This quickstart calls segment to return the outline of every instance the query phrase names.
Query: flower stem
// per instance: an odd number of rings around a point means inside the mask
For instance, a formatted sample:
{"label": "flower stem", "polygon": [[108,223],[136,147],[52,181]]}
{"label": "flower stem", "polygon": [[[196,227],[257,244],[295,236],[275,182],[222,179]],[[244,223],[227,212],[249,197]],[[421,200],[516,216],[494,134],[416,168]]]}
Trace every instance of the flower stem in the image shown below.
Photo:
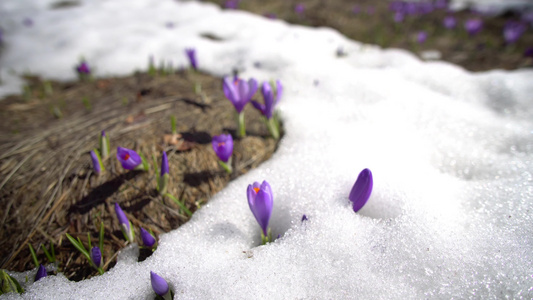
{"label": "flower stem", "polygon": [[244,118],[244,112],[240,112],[239,114],[238,112],[238,118],[237,116],[238,124],[238,136],[241,137],[245,137],[246,135],[245,125]]}
{"label": "flower stem", "polygon": [[278,140],[280,136],[279,131],[279,125],[277,121],[276,121],[274,117],[272,117],[266,121],[268,129],[270,133],[274,139]]}
{"label": "flower stem", "polygon": [[231,161],[231,157],[226,164],[225,162],[224,162],[220,160],[218,161],[219,163],[229,175],[230,174],[232,173]]}

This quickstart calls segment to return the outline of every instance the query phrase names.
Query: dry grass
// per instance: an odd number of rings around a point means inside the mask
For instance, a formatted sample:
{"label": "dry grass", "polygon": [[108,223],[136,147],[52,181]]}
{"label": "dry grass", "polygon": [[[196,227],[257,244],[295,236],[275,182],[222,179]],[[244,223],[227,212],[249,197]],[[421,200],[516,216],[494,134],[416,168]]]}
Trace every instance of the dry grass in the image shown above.
{"label": "dry grass", "polygon": [[[26,95],[8,97],[0,101],[0,226],[1,268],[20,271],[33,268],[27,244],[37,248],[43,243],[47,248],[52,241],[56,246],[60,269],[69,279],[80,280],[97,274],[65,238],[65,232],[86,241],[89,232],[95,241],[101,221],[105,227],[105,243],[103,251],[106,267],[112,267],[117,252],[125,243],[115,217],[114,202],[119,203],[137,230],[139,226],[152,230],[157,235],[178,227],[190,218],[168,198],[163,199],[156,191],[156,174],[152,165],[151,172],[124,171],[115,157],[117,145],[142,152],[153,165],[153,157],[160,163],[161,151],[167,151],[170,167],[171,183],[168,192],[183,201],[188,209],[193,212],[235,177],[246,172],[271,156],[278,143],[270,138],[258,112],[249,106],[245,109],[248,137],[236,140],[233,161],[234,174],[230,176],[221,170],[210,144],[211,136],[225,132],[234,133],[236,125],[233,106],[223,95],[220,79],[193,72],[182,72],[165,76],[151,76],[139,73],[129,77],[101,79],[89,82],[46,82],[30,77]],[[93,174],[89,151],[98,147],[98,138],[101,130],[105,130],[111,141],[111,155],[105,162],[106,171],[99,176]],[[177,118],[177,131],[183,136],[179,145],[170,145],[163,142],[164,135],[170,133],[170,119],[172,114]],[[202,94],[194,93],[194,84],[201,84]],[[44,252],[38,251],[40,261],[45,262]]]}

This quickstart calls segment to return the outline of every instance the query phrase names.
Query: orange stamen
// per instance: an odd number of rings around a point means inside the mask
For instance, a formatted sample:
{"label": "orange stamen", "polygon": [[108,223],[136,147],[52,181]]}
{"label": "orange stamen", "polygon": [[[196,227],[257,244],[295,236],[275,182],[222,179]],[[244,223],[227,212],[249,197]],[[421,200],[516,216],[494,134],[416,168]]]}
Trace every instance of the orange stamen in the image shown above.
{"label": "orange stamen", "polygon": [[128,155],[127,153],[124,157],[124,160],[128,160],[130,157],[129,153]]}
{"label": "orange stamen", "polygon": [[220,144],[219,142],[217,146],[220,147],[225,145],[225,142],[220,142]]}
{"label": "orange stamen", "polygon": [[259,188],[253,188],[256,193],[259,193],[257,192],[261,189]]}

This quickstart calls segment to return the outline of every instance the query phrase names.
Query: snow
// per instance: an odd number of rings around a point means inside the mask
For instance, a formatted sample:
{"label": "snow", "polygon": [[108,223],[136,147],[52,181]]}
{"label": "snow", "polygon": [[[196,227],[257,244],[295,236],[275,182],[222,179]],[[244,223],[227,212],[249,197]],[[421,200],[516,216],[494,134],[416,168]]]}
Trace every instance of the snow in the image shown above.
{"label": "snow", "polygon": [[[149,280],[151,270],[165,278],[179,299],[321,299],[526,298],[533,298],[533,97],[533,70],[499,71],[471,73],[447,62],[423,62],[404,50],[384,50],[347,39],[332,29],[296,26],[239,11],[225,11],[208,4],[195,2],[128,0],[84,0],[79,6],[50,10],[51,1],[15,0],[0,2],[0,21],[5,43],[0,59],[1,95],[22,90],[17,74],[29,71],[52,79],[75,79],[74,66],[82,55],[99,76],[126,75],[137,69],[146,69],[149,55],[187,67],[185,48],[196,47],[200,70],[219,76],[241,69],[243,78],[280,79],[286,90],[279,106],[287,132],[273,158],[230,184],[180,228],[161,236],[159,249],[145,262],[137,263],[138,250],[134,245],[122,251],[116,266],[104,274],[75,284],[59,274],[26,285],[25,295],[5,294],[4,299],[154,299]],[[247,184],[265,179],[273,186],[274,208],[271,221],[273,234],[282,238],[260,247],[260,229],[248,207],[246,193]],[[370,168],[374,177],[374,190],[365,208],[354,214],[347,196],[360,170]],[[334,53],[341,46],[348,56],[338,58]],[[33,26],[23,25],[25,17],[33,19]],[[205,33],[222,39],[218,42],[205,37]],[[303,213],[310,219],[301,223]]]}

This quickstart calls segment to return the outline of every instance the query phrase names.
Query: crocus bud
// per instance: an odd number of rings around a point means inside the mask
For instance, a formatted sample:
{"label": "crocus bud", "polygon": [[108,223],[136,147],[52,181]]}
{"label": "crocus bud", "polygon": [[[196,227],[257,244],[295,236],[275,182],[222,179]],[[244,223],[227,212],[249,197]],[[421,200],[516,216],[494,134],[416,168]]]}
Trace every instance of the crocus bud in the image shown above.
{"label": "crocus bud", "polygon": [[91,253],[90,254],[91,260],[97,268],[100,268],[101,266],[102,261],[101,258],[102,257],[100,248],[97,246],[96,246],[91,249]]}
{"label": "crocus bud", "polygon": [[41,264],[40,264],[36,274],[34,282],[35,281],[37,281],[41,279],[42,278],[47,276],[47,272],[45,267]]}
{"label": "crocus bud", "polygon": [[115,210],[117,217],[119,221],[119,224],[124,235],[127,241],[132,242],[134,241],[135,234],[134,233],[133,229],[132,229],[129,221],[125,214],[118,204],[119,203],[115,203]]}
{"label": "crocus bud", "polygon": [[247,187],[247,195],[249,206],[253,214],[260,226],[265,237],[268,235],[268,226],[270,217],[272,212],[273,204],[273,196],[271,188],[267,181],[263,181],[262,184],[255,182]]}
{"label": "crocus bud", "polygon": [[109,156],[110,148],[109,138],[104,131],[101,132],[100,141],[100,152],[103,160]]}
{"label": "crocus bud", "polygon": [[161,194],[165,194],[166,192],[169,180],[169,169],[167,155],[165,151],[163,151],[162,154],[161,168],[160,175],[158,182],[159,193]]}
{"label": "crocus bud", "polygon": [[100,174],[103,170],[104,168],[99,155],[98,152],[99,151],[95,149],[91,151],[90,152],[91,158],[93,166],[93,169],[96,174]]}
{"label": "crocus bud", "polygon": [[193,69],[197,70],[198,69],[196,55],[196,50],[192,48],[187,48],[185,51],[190,63],[193,68]]}
{"label": "crocus bud", "polygon": [[140,229],[141,233],[141,237],[144,245],[147,247],[151,248],[155,245],[156,241],[154,237],[148,231],[141,227]]}
{"label": "crocus bud", "polygon": [[152,271],[150,273],[151,280],[151,284],[153,289],[156,294],[164,298],[165,299],[170,299],[170,290],[168,284],[165,279],[158,275]]}
{"label": "crocus bud", "polygon": [[365,169],[361,171],[349,195],[349,200],[353,203],[353,207],[354,213],[358,211],[365,205],[371,194],[373,186],[373,179],[371,171],[369,169]]}
{"label": "crocus bud", "polygon": [[419,44],[423,44],[427,39],[428,36],[426,32],[424,31],[420,31],[419,33],[418,31],[417,37],[417,41]]}
{"label": "crocus bud", "polygon": [[90,68],[87,62],[85,61],[83,61],[76,67],[76,71],[80,74],[89,74],[91,73]]}
{"label": "crocus bud", "polygon": [[136,168],[140,165],[141,165],[142,161],[141,157],[133,150],[125,148],[119,147],[117,149],[117,158],[120,162],[123,168],[128,170],[132,170]]}

